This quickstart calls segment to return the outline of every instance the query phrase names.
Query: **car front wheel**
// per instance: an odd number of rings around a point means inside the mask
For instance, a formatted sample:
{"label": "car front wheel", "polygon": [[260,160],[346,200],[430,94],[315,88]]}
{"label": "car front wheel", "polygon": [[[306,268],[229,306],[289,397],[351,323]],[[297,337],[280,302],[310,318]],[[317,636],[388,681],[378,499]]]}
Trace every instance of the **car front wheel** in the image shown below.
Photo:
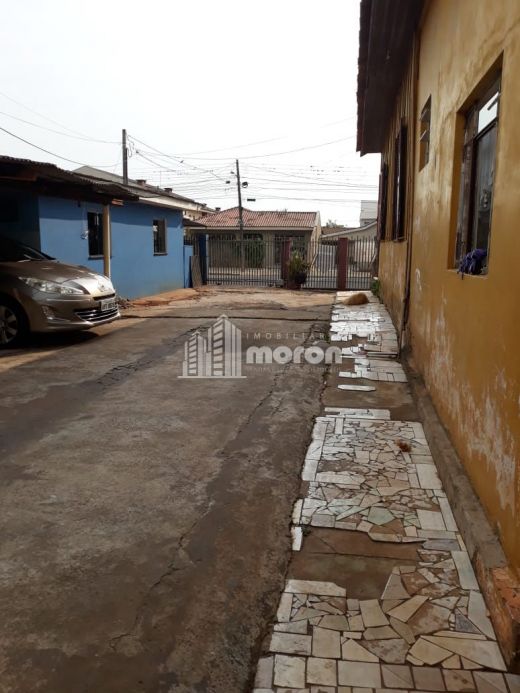
{"label": "car front wheel", "polygon": [[20,345],[28,334],[28,326],[26,316],[20,307],[10,301],[0,298],[0,348],[12,348]]}

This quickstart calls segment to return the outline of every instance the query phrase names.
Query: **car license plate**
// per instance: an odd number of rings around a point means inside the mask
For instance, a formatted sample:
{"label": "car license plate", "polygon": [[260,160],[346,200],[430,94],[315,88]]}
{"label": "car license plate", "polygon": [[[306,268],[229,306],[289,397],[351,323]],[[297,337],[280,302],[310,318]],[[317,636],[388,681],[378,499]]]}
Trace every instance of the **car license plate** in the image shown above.
{"label": "car license plate", "polygon": [[114,310],[116,307],[116,303],[115,299],[110,299],[106,300],[102,300],[100,303],[100,307],[101,311],[107,311]]}

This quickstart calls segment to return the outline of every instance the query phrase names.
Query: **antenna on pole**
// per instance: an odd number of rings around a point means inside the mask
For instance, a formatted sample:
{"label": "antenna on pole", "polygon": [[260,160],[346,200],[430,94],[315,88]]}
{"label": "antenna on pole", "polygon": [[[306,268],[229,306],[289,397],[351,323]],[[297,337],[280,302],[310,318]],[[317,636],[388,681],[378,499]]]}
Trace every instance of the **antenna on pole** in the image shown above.
{"label": "antenna on pole", "polygon": [[122,151],[123,173],[123,182],[126,186],[128,183],[128,157],[127,138],[127,134],[126,129],[122,129]]}

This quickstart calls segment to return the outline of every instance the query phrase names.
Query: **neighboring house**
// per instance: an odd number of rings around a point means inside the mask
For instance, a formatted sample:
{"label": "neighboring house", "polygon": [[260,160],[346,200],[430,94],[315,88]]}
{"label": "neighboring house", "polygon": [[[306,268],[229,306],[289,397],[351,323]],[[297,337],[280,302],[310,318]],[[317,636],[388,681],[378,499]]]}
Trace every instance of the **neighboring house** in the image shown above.
{"label": "neighboring house", "polygon": [[360,221],[358,225],[363,226],[373,223],[377,221],[378,211],[378,200],[361,200],[360,211]]}
{"label": "neighboring house", "polygon": [[[197,202],[191,199],[177,194],[169,187],[162,188],[148,184],[145,179],[129,179],[126,187],[132,192],[136,194],[141,201],[151,205],[164,206],[171,206],[182,210],[184,218],[190,220],[199,220],[213,211],[205,204]],[[112,182],[121,185],[125,184],[122,176],[89,166],[83,166],[73,171],[77,174],[89,178]]]}
{"label": "neighboring house", "polygon": [[[243,207],[243,239],[273,241],[289,237],[297,240],[300,239],[302,245],[306,245],[311,240],[318,240],[322,232],[319,212],[264,211],[253,211]],[[239,207],[235,207],[214,213],[200,219],[206,226],[208,235],[230,240],[242,237],[239,224]]]}
{"label": "neighboring house", "polygon": [[327,227],[327,233],[323,237],[324,242],[332,242],[344,237],[350,241],[347,249],[349,262],[356,265],[361,270],[366,271],[375,269],[375,265],[377,246],[377,220],[358,227]]}
{"label": "neighboring house", "polygon": [[52,164],[0,156],[0,233],[27,243],[62,261],[86,266],[97,272],[110,274],[119,295],[130,298],[138,297],[183,287],[185,283],[184,261],[183,216],[184,206],[198,204],[155,188],[155,194],[134,185],[125,186],[111,178],[91,177],[58,168]]}
{"label": "neighboring house", "polygon": [[[514,570],[520,570],[520,470],[519,367],[520,225],[519,188],[520,136],[518,131],[520,54],[520,3],[516,0],[468,0],[446,1],[362,0],[358,84],[358,149],[363,153],[382,153],[379,270],[382,294],[404,343],[409,345],[436,407]],[[487,254],[480,276],[457,274],[460,259],[477,248]]]}

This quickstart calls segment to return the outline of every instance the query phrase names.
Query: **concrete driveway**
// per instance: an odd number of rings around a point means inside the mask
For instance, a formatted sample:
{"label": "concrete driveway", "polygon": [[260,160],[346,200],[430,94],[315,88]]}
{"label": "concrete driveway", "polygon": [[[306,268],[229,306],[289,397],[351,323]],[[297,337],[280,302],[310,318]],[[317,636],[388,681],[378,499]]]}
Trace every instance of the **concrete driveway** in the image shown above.
{"label": "concrete driveway", "polygon": [[252,290],[209,292],[199,300],[127,312],[127,319],[92,334],[39,340],[28,350],[0,355],[0,527],[0,691],[22,693],[247,692],[261,642],[274,615],[290,554],[289,524],[292,504],[298,494],[300,469],[310,437],[313,416],[318,410],[323,377],[323,366],[251,366],[244,369],[245,378],[228,380],[180,380],[185,340],[197,329],[206,329],[224,311],[243,332],[243,345],[310,345],[327,327],[333,294]]}

